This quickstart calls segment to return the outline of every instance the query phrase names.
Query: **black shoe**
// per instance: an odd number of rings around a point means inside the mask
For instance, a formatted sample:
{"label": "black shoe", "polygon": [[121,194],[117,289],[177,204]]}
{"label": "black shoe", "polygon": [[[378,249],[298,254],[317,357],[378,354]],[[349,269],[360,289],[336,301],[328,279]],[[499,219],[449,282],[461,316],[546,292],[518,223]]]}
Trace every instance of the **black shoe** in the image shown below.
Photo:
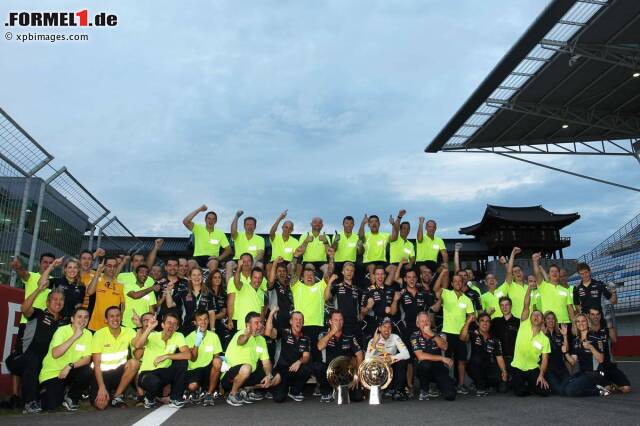
{"label": "black shoe", "polygon": [[396,401],[406,401],[409,399],[406,393],[401,391],[398,391],[393,394],[393,400]]}

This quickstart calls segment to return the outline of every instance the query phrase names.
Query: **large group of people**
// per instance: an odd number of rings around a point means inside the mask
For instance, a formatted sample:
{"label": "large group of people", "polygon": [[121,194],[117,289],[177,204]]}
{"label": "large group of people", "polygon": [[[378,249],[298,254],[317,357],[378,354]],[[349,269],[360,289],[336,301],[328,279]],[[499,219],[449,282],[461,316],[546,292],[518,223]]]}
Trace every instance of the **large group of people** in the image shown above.
{"label": "large group of people", "polygon": [[[283,210],[269,231],[269,246],[256,232],[257,219],[245,216],[243,232],[237,228],[243,211],[236,212],[228,235],[217,226],[217,214],[203,205],[186,216],[182,222],[194,235],[194,249],[192,258],[157,258],[164,240],[158,238],[149,253],[107,257],[102,249],[81,252],[77,258],[56,258],[47,252],[39,257],[38,272],[28,271],[17,258],[11,263],[26,289],[18,341],[5,363],[14,376],[14,398],[21,400],[26,414],[59,408],[76,411],[83,396],[97,409],[126,406],[128,390],[147,409],[165,403],[177,408],[189,404],[211,406],[218,397],[235,407],[266,399],[300,402],[309,397],[303,390],[310,379],[316,384],[313,396],[330,403],[334,397],[326,372],[332,361],[341,355],[349,358],[356,369],[364,360],[378,358],[388,364],[394,376],[383,396],[400,402],[415,397],[421,401],[440,397],[449,401],[470,393],[482,398],[493,392],[512,392],[517,396],[536,395],[592,396],[631,391],[629,380],[612,359],[610,346],[616,330],[603,316],[602,299],[616,304],[615,290],[592,278],[588,264],[578,264],[581,283],[573,288],[566,283],[566,273],[557,266],[541,267],[541,253],[532,254],[532,272],[529,276],[514,261],[523,252],[516,246],[508,257],[501,258],[505,279],[501,285],[492,273],[477,282],[476,271],[461,268],[459,246],[454,249],[452,262],[434,220],[419,219],[415,245],[409,238],[411,226],[402,210],[388,219],[392,232],[382,232],[379,216],[365,215],[356,231],[354,217],[345,216],[342,230],[326,235],[321,217],[312,218],[310,231],[294,238],[294,224]],[[350,387],[352,401],[366,398],[365,388],[356,381]],[[206,212],[203,223],[195,223],[196,216]]]}

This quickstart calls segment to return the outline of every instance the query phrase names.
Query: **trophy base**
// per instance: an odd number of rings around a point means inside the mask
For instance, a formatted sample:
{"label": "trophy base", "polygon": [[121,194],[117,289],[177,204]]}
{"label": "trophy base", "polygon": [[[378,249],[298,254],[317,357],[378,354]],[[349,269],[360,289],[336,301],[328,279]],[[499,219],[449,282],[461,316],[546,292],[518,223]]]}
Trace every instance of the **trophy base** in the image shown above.
{"label": "trophy base", "polygon": [[341,405],[350,404],[349,389],[348,385],[343,385],[336,387],[335,392],[336,390],[336,401],[337,405]]}
{"label": "trophy base", "polygon": [[381,386],[377,385],[370,386],[369,405],[380,405],[382,401],[382,399],[380,393],[380,387]]}

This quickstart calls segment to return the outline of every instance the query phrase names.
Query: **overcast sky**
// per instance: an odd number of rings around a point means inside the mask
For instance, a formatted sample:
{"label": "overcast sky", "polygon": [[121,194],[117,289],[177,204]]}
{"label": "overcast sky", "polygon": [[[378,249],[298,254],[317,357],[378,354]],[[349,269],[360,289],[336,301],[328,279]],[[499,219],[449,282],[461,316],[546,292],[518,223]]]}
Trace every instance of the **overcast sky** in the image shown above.
{"label": "overcast sky", "polygon": [[[490,155],[424,154],[425,147],[547,4],[543,0],[245,1],[150,1],[46,2],[47,10],[106,12],[118,14],[118,27],[44,31],[54,33],[87,32],[90,41],[58,43],[34,42],[23,44],[0,40],[0,105],[53,155],[57,166],[64,165],[137,235],[187,236],[180,219],[203,202],[219,213],[219,223],[226,231],[237,208],[258,218],[258,229],[266,232],[279,212],[287,207],[298,231],[308,231],[311,216],[322,215],[328,232],[338,227],[344,215],[377,214],[384,218],[404,207],[411,222],[423,215],[437,219],[441,236],[456,237],[459,228],[479,221],[487,204],[514,206],[539,205],[558,213],[579,212],[583,218],[563,231],[573,238],[568,255],[578,256],[593,247],[640,211],[640,197],[636,194]],[[633,159],[535,157],[540,162],[637,186],[640,181],[640,168]],[[41,1],[11,1],[2,3],[3,22],[9,11],[42,10]]]}

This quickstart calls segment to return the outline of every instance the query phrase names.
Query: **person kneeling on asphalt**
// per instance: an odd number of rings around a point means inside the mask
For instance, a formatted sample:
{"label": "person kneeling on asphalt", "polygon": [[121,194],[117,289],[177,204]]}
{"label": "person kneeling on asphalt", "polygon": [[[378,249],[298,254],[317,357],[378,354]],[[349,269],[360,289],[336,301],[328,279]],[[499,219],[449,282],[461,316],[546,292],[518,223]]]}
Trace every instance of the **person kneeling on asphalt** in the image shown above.
{"label": "person kneeling on asphalt", "polygon": [[[222,377],[222,385],[225,391],[228,392],[227,403],[233,406],[240,406],[264,399],[262,395],[253,391],[252,387],[264,389],[276,386],[280,383],[280,376],[272,376],[272,366],[263,332],[264,328],[261,316],[257,312],[253,311],[246,314],[245,319],[245,329],[237,332],[232,338],[225,353],[225,359],[230,368]],[[244,387],[251,387],[248,389],[240,389]]]}
{"label": "person kneeling on asphalt", "polygon": [[419,401],[429,400],[429,387],[430,383],[436,383],[440,391],[446,400],[451,401],[456,400],[456,387],[455,382],[449,375],[449,368],[453,367],[453,359],[444,355],[447,350],[447,340],[433,331],[431,327],[431,321],[427,312],[420,312],[416,319],[416,325],[418,329],[411,337],[411,342],[415,356],[418,361],[417,372],[420,383],[420,388]]}
{"label": "person kneeling on asphalt", "polygon": [[123,407],[127,405],[124,401],[124,391],[137,374],[140,364],[136,359],[128,359],[129,349],[133,343],[137,333],[131,328],[121,326],[121,310],[119,306],[112,306],[106,309],[105,315],[107,326],[96,331],[93,337],[91,348],[93,363],[93,375],[90,394],[90,401],[99,410],[106,409],[110,402],[113,407]]}
{"label": "person kneeling on asphalt", "polygon": [[385,317],[381,322],[373,337],[369,342],[365,356],[366,360],[375,358],[379,358],[389,363],[393,371],[393,379],[387,390],[391,393],[394,400],[405,401],[409,398],[405,391],[406,383],[406,374],[407,364],[410,354],[406,346],[400,337],[392,332],[393,320],[389,317]]}
{"label": "person kneeling on asphalt", "polygon": [[[47,410],[55,410],[62,404],[68,411],[76,411],[83,392],[89,388],[91,373],[89,365],[91,361],[91,354],[92,334],[86,327],[89,321],[89,311],[84,308],[76,308],[70,319],[71,324],[58,328],[51,341],[48,353],[43,362],[39,377],[41,387],[42,409]],[[65,394],[65,387],[69,387],[69,391]]]}
{"label": "person kneeling on asphalt", "polygon": [[205,310],[196,310],[194,321],[197,329],[189,334],[186,338],[187,345],[190,349],[191,357],[188,363],[188,369],[186,375],[186,379],[187,389],[189,393],[189,400],[193,403],[197,403],[202,402],[203,406],[214,406],[214,394],[217,389],[222,365],[222,360],[219,355],[222,351],[222,346],[218,335],[213,331],[209,330],[209,312]]}
{"label": "person kneeling on asphalt", "polygon": [[310,338],[303,334],[304,320],[303,314],[298,311],[293,311],[290,316],[290,329],[277,329],[273,327],[273,315],[280,310],[276,307],[271,311],[266,324],[264,335],[273,339],[279,338],[281,343],[280,353],[275,368],[276,375],[280,377],[280,384],[276,386],[273,398],[275,402],[284,402],[287,396],[297,402],[304,401],[303,389],[311,374],[311,369],[309,365],[311,359],[310,350]]}
{"label": "person kneeling on asphalt", "polygon": [[164,315],[161,332],[153,331],[157,325],[157,320],[153,319],[148,322],[143,332],[136,337],[134,345],[136,349],[144,349],[138,379],[138,384],[145,392],[144,406],[148,409],[156,406],[156,397],[160,397],[164,386],[171,385],[170,406],[174,408],[181,408],[185,403],[183,396],[185,388],[185,376],[187,369],[187,362],[192,356],[182,334],[176,331],[179,326],[179,320],[176,314],[169,312]]}

